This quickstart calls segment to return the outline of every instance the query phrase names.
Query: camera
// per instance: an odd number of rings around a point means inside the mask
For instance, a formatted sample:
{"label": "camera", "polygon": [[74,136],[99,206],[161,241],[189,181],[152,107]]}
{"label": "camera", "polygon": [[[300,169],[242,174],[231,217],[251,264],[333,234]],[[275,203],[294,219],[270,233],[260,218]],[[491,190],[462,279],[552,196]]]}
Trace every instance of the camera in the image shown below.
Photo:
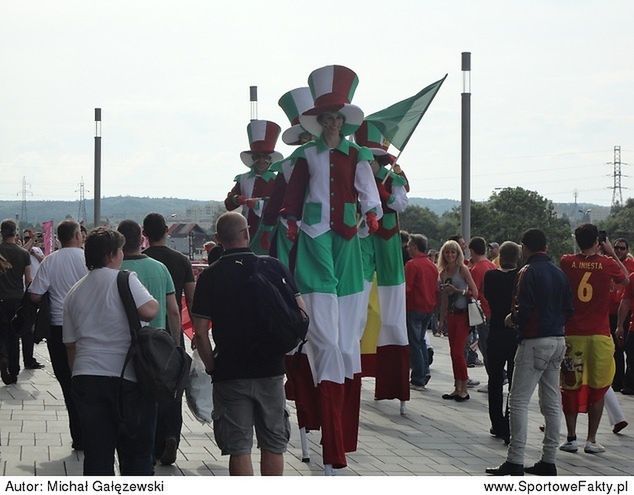
{"label": "camera", "polygon": [[606,242],[607,238],[607,232],[604,230],[599,230],[598,233],[598,241],[599,243],[603,243]]}

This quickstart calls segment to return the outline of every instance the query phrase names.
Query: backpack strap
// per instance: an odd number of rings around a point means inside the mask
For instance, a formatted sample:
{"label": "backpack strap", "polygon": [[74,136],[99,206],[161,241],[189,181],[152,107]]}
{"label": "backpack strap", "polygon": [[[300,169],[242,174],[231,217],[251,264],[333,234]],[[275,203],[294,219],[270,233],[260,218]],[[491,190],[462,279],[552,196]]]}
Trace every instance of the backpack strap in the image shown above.
{"label": "backpack strap", "polygon": [[132,339],[136,339],[136,330],[141,328],[140,320],[138,314],[137,308],[132,295],[129,283],[130,272],[122,269],[117,275],[117,286],[126,314],[128,320],[131,337]]}
{"label": "backpack strap", "polygon": [[120,377],[123,380],[125,369],[132,358],[134,353],[134,344],[137,336],[136,332],[141,326],[136,307],[129,285],[129,281],[130,271],[122,270],[117,273],[117,285],[119,294],[121,298],[128,321],[129,328],[131,339],[131,344],[126,356]]}

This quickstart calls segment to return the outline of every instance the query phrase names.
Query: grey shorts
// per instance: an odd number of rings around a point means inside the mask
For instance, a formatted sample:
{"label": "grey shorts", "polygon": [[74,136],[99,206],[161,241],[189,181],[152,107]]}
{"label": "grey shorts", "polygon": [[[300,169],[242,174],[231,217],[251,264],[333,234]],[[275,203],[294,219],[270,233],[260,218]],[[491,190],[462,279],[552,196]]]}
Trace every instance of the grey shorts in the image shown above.
{"label": "grey shorts", "polygon": [[285,395],[283,385],[283,376],[222,381],[213,384],[213,410],[212,414],[215,440],[223,455],[235,455],[250,454],[253,444],[253,428],[255,427],[258,448],[277,454],[285,453],[290,436],[289,416],[285,406]]}

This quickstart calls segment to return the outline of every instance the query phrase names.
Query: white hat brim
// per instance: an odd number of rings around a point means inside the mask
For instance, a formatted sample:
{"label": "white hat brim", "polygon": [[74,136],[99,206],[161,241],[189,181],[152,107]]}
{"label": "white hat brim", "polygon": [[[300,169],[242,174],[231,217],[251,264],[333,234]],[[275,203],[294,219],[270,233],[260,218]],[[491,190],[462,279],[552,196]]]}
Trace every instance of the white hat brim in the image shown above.
{"label": "white hat brim", "polygon": [[[342,128],[342,133],[344,136],[348,136],[354,133],[359,128],[363,121],[364,117],[363,111],[355,105],[347,104],[338,110],[336,110],[345,116],[345,122]],[[312,113],[307,115],[306,112],[299,117],[300,123],[303,128],[317,138],[322,135],[322,127],[317,121],[319,113],[315,108],[308,111],[308,112]]]}
{"label": "white hat brim", "polygon": [[[240,153],[240,159],[247,167],[252,168],[254,161],[252,157],[253,152],[249,150],[250,151],[244,151]],[[278,161],[283,159],[283,155],[280,152],[274,151],[270,153],[271,163],[274,163]]]}
{"label": "white hat brim", "polygon": [[300,138],[301,134],[307,132],[300,124],[296,124],[298,125],[294,125],[285,131],[282,135],[282,141],[287,145],[291,146],[300,144]]}
{"label": "white hat brim", "polygon": [[367,148],[374,154],[372,155],[380,156],[384,156],[388,154],[389,153],[385,150],[381,148]]}

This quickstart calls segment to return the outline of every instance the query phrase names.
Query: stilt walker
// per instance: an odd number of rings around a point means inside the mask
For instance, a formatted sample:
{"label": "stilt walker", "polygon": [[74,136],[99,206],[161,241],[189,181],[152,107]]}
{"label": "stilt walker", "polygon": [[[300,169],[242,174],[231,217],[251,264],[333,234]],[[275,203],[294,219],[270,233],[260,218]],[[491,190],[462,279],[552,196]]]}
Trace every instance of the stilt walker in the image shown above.
{"label": "stilt walker", "polygon": [[376,230],[382,213],[380,198],[370,166],[371,152],[344,139],[357,129],[363,120],[363,111],[350,103],[358,82],[356,74],[344,66],[328,66],[312,71],[308,81],[314,100],[314,107],[300,115],[301,126],[318,138],[296,151],[297,159],[288,185],[281,212],[288,222],[288,235],[291,240],[297,239],[296,281],[306,303],[311,321],[305,346],[313,376],[319,392],[321,416],[323,456],[326,474],[334,474],[333,469],[347,466],[345,453],[356,450],[358,431],[361,380],[360,342],[366,308],[362,306],[363,278],[360,244],[357,235],[357,203],[372,233]]}
{"label": "stilt walker", "polygon": [[[279,215],[287,185],[296,158],[292,155],[287,158],[277,161],[270,166],[269,171],[277,173],[274,189],[263,211],[259,237],[262,248],[268,250],[270,255],[275,257],[291,269],[289,255],[293,244],[287,237],[287,221]],[[284,94],[280,99],[278,103],[289,119],[291,127],[285,130],[282,136],[283,142],[290,146],[297,146],[302,145],[312,140],[313,136],[299,125],[299,115],[305,111],[313,107],[313,99],[309,87],[303,87],[294,89]]]}
{"label": "stilt walker", "polygon": [[[375,399],[398,399],[403,402],[410,400],[409,375],[409,349],[405,313],[405,281],[398,218],[398,213],[404,211],[408,204],[407,193],[407,181],[404,176],[386,168],[387,165],[395,165],[395,157],[388,153],[389,143],[374,125],[364,122],[355,135],[355,142],[370,149],[375,157],[371,164],[382,202],[383,216],[380,220],[378,230],[373,234],[368,234],[367,228],[361,227],[359,234],[364,262],[364,285],[365,302],[369,301],[373,281],[376,274],[379,309],[380,327],[376,341],[376,354],[362,354],[362,361],[364,376],[376,376]],[[404,414],[404,403],[400,411]]]}
{"label": "stilt walker", "polygon": [[[286,372],[287,380],[285,386],[287,400],[295,400],[302,452],[302,462],[310,462],[310,453],[307,432],[313,430],[319,430],[321,425],[319,399],[304,349],[299,352],[292,351],[286,358]],[[290,254],[294,243],[287,238],[287,220],[278,215],[296,158],[292,155],[287,158],[274,163],[269,170],[277,173],[274,190],[264,209],[260,226],[259,238],[262,249],[268,250],[270,255],[275,257],[291,269]],[[299,115],[313,107],[313,98],[309,87],[300,87],[283,94],[278,103],[289,119],[291,126],[282,133],[282,141],[289,146],[299,146],[311,141],[313,136],[299,125]]]}
{"label": "stilt walker", "polygon": [[251,238],[251,248],[257,254],[267,254],[261,248],[259,239],[256,235],[264,206],[273,191],[275,180],[275,173],[268,170],[271,163],[282,159],[284,155],[274,150],[281,128],[273,122],[262,120],[253,120],[246,126],[251,150],[241,152],[240,157],[243,163],[252,170],[235,177],[236,184],[229,193],[224,202],[228,212],[242,206],[242,211],[248,221]]}

